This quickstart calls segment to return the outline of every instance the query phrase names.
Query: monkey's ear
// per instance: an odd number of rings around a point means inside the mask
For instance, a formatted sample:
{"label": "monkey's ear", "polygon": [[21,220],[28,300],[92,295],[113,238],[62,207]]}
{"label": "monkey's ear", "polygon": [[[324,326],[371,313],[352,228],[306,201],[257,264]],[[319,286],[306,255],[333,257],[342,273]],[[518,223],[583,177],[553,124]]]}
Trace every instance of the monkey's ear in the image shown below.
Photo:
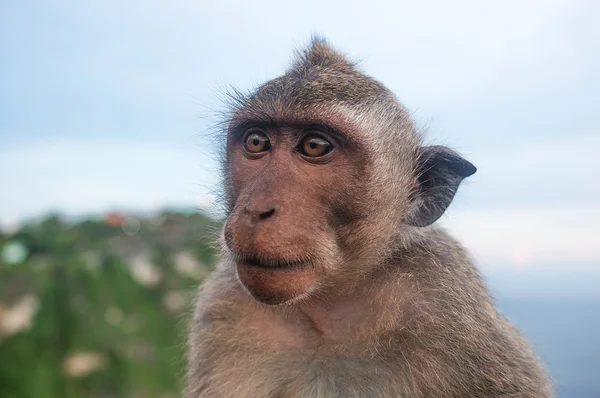
{"label": "monkey's ear", "polygon": [[420,227],[428,226],[441,217],[452,201],[459,186],[463,179],[470,176],[476,172],[476,167],[449,148],[442,146],[429,146],[420,148],[417,170],[417,184],[413,197],[413,209],[405,221],[409,225]]}

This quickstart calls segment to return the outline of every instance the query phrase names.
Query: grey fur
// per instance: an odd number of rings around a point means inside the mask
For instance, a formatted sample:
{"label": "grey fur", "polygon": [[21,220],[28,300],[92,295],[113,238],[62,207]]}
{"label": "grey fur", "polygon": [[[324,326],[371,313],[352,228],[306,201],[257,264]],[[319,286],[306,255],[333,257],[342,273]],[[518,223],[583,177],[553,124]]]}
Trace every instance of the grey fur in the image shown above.
{"label": "grey fur", "polygon": [[[265,84],[247,98],[240,99],[233,111],[230,128],[246,118],[291,121],[300,116],[318,115],[350,125],[351,136],[364,150],[365,173],[362,186],[351,189],[361,207],[339,234],[337,244],[330,243],[322,258],[331,277],[304,297],[279,306],[262,305],[247,294],[236,277],[235,258],[221,238],[222,258],[215,272],[201,287],[190,327],[187,398],[214,397],[388,397],[418,398],[433,397],[552,398],[552,389],[546,373],[523,335],[497,310],[476,268],[460,244],[433,223],[447,208],[461,180],[474,172],[474,167],[452,151],[424,149],[406,110],[384,86],[359,72],[354,64],[328,46],[323,39],[315,39],[308,49],[299,54],[291,69],[284,75]],[[234,210],[236,193],[228,184],[230,161],[224,162],[229,214]],[[334,319],[310,308],[322,302],[346,316]],[[422,176],[428,174],[436,184],[424,187]],[[349,297],[350,307],[334,302],[338,297]]]}

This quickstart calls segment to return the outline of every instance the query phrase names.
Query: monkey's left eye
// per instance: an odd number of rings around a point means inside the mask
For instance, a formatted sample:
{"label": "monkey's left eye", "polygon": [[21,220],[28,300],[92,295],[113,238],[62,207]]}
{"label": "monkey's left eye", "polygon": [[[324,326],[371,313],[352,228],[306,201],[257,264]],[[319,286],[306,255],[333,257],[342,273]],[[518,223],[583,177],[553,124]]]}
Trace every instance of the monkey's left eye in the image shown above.
{"label": "monkey's left eye", "polygon": [[270,149],[270,141],[268,137],[260,130],[256,129],[249,132],[244,140],[244,147],[248,152],[253,153],[257,153],[264,152]]}
{"label": "monkey's left eye", "polygon": [[333,149],[331,143],[321,137],[312,135],[313,136],[308,136],[301,141],[299,146],[297,150],[302,154],[309,157],[318,157],[323,156],[328,153]]}

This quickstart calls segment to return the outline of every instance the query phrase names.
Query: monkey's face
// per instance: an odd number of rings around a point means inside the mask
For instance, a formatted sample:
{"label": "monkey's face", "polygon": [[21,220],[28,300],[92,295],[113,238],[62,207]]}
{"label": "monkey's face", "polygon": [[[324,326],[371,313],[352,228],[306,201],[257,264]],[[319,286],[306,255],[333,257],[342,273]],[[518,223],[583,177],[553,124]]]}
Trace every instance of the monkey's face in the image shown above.
{"label": "monkey's face", "polygon": [[256,300],[269,304],[279,304],[308,294],[333,273],[338,272],[340,263],[349,243],[345,236],[350,236],[354,225],[364,217],[364,207],[359,204],[364,199],[367,157],[358,153],[360,145],[334,130],[307,125],[271,126],[262,124],[240,126],[229,132],[227,154],[227,172],[230,208],[224,231],[225,242],[234,255],[240,282]]}
{"label": "monkey's face", "polygon": [[406,110],[384,86],[354,69],[353,65],[325,45],[319,44],[301,58],[289,72],[264,84],[250,96],[234,103],[235,111],[228,130],[225,175],[228,215],[224,231],[225,242],[235,261],[240,282],[255,299],[268,304],[279,304],[314,293],[325,295],[346,292],[378,265],[410,240],[415,228],[425,227],[436,221],[449,205],[461,181],[476,171],[473,165],[448,148],[437,146],[423,147]]}

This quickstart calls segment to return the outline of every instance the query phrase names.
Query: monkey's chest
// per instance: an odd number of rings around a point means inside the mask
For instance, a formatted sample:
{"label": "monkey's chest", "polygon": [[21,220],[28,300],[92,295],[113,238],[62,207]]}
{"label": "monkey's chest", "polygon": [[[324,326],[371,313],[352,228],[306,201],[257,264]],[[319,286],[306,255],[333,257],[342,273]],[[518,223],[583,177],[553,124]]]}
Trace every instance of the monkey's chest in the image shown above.
{"label": "monkey's chest", "polygon": [[300,347],[289,345],[282,341],[262,339],[255,339],[252,344],[225,347],[219,352],[212,352],[213,361],[207,380],[211,385],[209,389],[216,393],[205,396],[242,397],[363,397],[384,396],[403,396],[402,389],[401,376],[389,363],[375,356],[357,355],[351,347],[346,350],[309,346]]}

